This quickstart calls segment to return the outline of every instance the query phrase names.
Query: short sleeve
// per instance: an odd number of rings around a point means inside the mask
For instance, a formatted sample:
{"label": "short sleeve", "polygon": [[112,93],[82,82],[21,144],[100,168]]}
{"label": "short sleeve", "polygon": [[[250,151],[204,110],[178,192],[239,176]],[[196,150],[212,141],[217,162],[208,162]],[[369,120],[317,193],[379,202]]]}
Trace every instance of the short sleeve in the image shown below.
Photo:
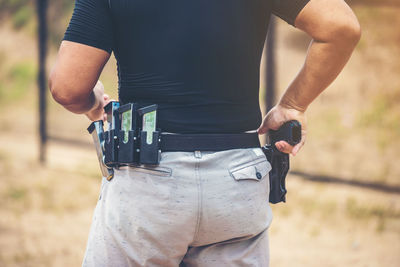
{"label": "short sleeve", "polygon": [[64,36],[64,40],[75,42],[98,48],[107,51],[105,52],[111,53],[113,46],[113,31],[111,15],[108,2],[107,0],[76,0],[73,14],[68,27]]}
{"label": "short sleeve", "polygon": [[273,4],[272,9],[272,13],[276,15],[290,24],[294,26],[295,21],[297,16],[309,1],[310,0],[272,0]]}

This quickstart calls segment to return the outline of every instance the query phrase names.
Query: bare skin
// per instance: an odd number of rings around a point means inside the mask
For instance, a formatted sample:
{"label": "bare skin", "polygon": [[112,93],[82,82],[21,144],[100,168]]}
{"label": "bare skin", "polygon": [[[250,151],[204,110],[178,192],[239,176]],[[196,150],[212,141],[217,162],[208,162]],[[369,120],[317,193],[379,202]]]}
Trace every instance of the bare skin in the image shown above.
{"label": "bare skin", "polygon": [[77,43],[67,41],[63,41],[60,47],[56,62],[51,72],[49,80],[49,87],[54,99],[68,110],[74,113],[81,114],[85,114],[92,121],[102,119],[104,116],[103,108],[109,100],[108,96],[104,94],[104,87],[98,80],[104,67],[111,55],[103,50]]}
{"label": "bare skin", "polygon": [[[298,15],[295,22],[296,27],[310,35],[312,39],[303,67],[287,89],[277,105],[266,115],[258,130],[258,134],[264,134],[270,129],[277,129],[285,122],[289,120],[297,120],[301,122],[303,127],[301,142],[294,147],[283,141],[276,143],[277,147],[280,151],[296,155],[305,142],[307,128],[307,124],[305,112],[312,101],[333,82],[349,59],[361,35],[360,26],[353,12],[343,0],[311,0]],[[104,119],[103,107],[109,100],[108,96],[104,94],[104,88],[97,82],[103,68],[111,55],[103,50],[72,42],[62,41],[57,60],[49,79],[49,87],[55,100],[72,112],[80,114],[86,114],[90,120]]]}
{"label": "bare skin", "polygon": [[281,152],[290,153],[295,156],[306,141],[307,123],[305,112],[307,108],[316,97],[331,84],[341,71],[349,59],[354,49],[360,38],[361,34],[360,26],[356,17],[348,5],[343,0],[311,0],[300,13],[296,19],[295,26],[310,35],[313,39],[309,47],[305,62],[301,70],[289,86],[281,98],[278,104],[267,114],[258,130],[259,134],[264,134],[270,129],[276,130],[285,122],[289,120],[298,120],[302,125],[302,139],[300,143],[292,148],[287,142],[281,141],[276,143],[276,146]]}

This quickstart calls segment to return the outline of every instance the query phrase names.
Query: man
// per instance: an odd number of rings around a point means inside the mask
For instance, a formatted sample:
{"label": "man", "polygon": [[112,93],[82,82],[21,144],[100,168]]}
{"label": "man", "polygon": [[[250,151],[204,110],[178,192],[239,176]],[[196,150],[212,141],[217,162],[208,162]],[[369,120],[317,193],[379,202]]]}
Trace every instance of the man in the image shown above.
{"label": "man", "polygon": [[[86,115],[92,120],[104,119],[103,107],[109,100],[98,78],[112,51],[117,59],[119,75],[119,101],[123,103],[138,102],[145,104],[159,104],[158,126],[164,131],[178,136],[200,134],[206,138],[218,133],[218,138],[231,140],[233,135],[250,136],[243,133],[258,129],[258,134],[264,134],[270,129],[277,129],[287,120],[299,120],[303,125],[302,141],[294,147],[283,141],[275,144],[280,151],[296,155],[305,142],[306,128],[305,112],[310,103],[335,79],[345,65],[360,37],[360,27],[354,14],[343,0],[195,0],[191,1],[173,0],[77,0],[73,16],[60,48],[58,58],[49,80],[50,89],[55,100],[72,112]],[[268,230],[272,217],[268,202],[268,174],[270,167],[257,144],[248,145],[240,144],[232,149],[198,149],[191,151],[177,147],[175,152],[163,152],[160,166],[121,167],[115,170],[115,178],[110,182],[103,180],[101,197],[96,208],[83,266],[268,266]],[[262,121],[258,104],[258,83],[260,59],[271,12],[312,36],[312,40],[303,66],[278,103]]]}

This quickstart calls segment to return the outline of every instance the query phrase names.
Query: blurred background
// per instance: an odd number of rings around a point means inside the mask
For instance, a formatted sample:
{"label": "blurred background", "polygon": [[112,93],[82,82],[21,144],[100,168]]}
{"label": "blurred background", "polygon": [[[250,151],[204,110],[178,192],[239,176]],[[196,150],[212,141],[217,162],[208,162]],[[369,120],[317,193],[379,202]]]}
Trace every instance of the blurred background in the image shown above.
{"label": "blurred background", "polygon": [[[287,180],[288,193],[287,203],[273,206],[275,218],[270,230],[271,254],[271,266],[375,266],[400,267],[400,104],[400,3],[396,0],[356,0],[348,2],[359,18],[363,31],[363,35],[350,61],[340,76],[308,109],[309,128],[307,143],[299,155],[291,159],[292,171]],[[0,0],[0,266],[80,266],[84,251],[94,207],[97,201],[101,179],[95,152],[86,129],[89,124],[88,119],[68,112],[58,105],[47,95],[47,128],[49,137],[45,151],[46,163],[39,163],[39,112],[37,78],[38,59],[36,2],[31,0]],[[300,69],[310,40],[307,36],[284,22],[276,20],[276,85],[278,97]],[[73,0],[57,0],[48,3],[48,47],[47,74],[54,62],[56,53],[72,12]],[[109,94],[117,98],[116,62],[110,59],[101,78]],[[265,84],[261,82],[261,100],[265,95]]]}

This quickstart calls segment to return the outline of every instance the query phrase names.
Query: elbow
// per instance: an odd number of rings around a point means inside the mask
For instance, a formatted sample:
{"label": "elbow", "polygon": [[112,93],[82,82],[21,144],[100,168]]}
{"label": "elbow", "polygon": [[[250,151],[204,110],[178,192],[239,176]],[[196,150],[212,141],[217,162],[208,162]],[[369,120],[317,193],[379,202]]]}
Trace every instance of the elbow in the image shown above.
{"label": "elbow", "polygon": [[358,21],[356,20],[351,23],[346,23],[348,24],[342,27],[341,32],[342,40],[352,47],[355,47],[359,41],[361,37],[361,27]]}
{"label": "elbow", "polygon": [[50,75],[48,80],[48,84],[50,92],[54,100],[58,103],[64,106],[66,105],[70,105],[72,101],[71,99],[65,91],[64,87],[60,85],[60,81],[57,80],[57,76],[53,71]]}
{"label": "elbow", "polygon": [[351,18],[346,17],[341,19],[333,20],[326,20],[320,23],[319,27],[312,27],[307,31],[314,40],[318,42],[335,44],[337,47],[350,48],[354,48],[360,40],[361,36],[361,29],[360,25],[358,21],[355,17]]}
{"label": "elbow", "polygon": [[49,76],[48,83],[49,88],[52,96],[55,101],[63,106],[68,106],[76,104],[82,96],[73,93],[74,91],[68,84],[64,82],[57,78],[57,76],[54,72]]}
{"label": "elbow", "polygon": [[342,47],[346,47],[352,49],[356,46],[359,41],[361,37],[361,27],[357,19],[352,19],[354,20],[348,20],[344,22],[335,24],[337,25],[331,25],[330,38],[329,42],[335,43]]}

